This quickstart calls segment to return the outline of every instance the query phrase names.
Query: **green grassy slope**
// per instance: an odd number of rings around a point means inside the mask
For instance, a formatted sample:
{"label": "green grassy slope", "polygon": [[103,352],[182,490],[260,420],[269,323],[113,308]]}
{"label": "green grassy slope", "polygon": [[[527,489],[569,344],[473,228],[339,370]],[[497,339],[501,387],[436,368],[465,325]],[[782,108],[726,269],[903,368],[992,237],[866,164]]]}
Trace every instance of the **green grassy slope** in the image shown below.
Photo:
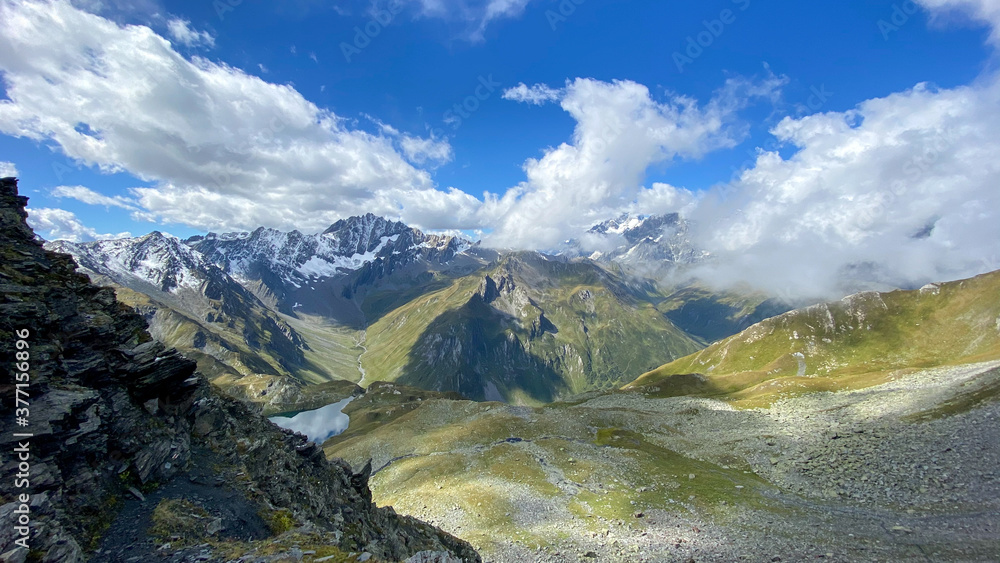
{"label": "green grassy slope", "polygon": [[681,374],[700,373],[709,377],[705,393],[737,393],[732,397],[747,399],[772,396],[785,391],[833,389],[871,385],[882,382],[896,370],[981,361],[1000,357],[1000,271],[967,280],[941,284],[922,290],[858,294],[837,302],[812,306],[765,320],[736,335],[718,342],[701,351],[665,365],[638,378],[629,388],[662,386],[669,377]]}
{"label": "green grassy slope", "polygon": [[340,457],[358,467],[373,458],[372,488],[378,503],[427,518],[442,513],[441,506],[454,513],[453,527],[478,548],[490,551],[496,542],[508,540],[530,546],[550,546],[574,533],[564,524],[572,521],[591,531],[605,530],[611,521],[634,520],[634,513],[656,509],[673,512],[697,509],[711,511],[747,498],[751,491],[768,487],[762,479],[747,472],[748,466],[735,457],[723,464],[696,459],[668,448],[662,435],[675,432],[656,423],[658,413],[620,408],[595,408],[559,403],[539,408],[461,401],[396,384],[378,383],[343,411],[352,417],[348,431],[325,442],[327,456]]}

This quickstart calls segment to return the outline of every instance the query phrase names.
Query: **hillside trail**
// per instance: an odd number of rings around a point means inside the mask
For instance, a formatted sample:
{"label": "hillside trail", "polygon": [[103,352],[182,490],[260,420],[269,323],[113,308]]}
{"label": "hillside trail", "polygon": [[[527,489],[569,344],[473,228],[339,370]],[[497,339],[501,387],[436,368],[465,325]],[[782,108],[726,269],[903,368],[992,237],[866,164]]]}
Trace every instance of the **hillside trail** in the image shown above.
{"label": "hillside trail", "polygon": [[366,371],[363,366],[362,361],[363,356],[369,351],[365,345],[367,334],[367,328],[363,328],[360,332],[359,336],[355,338],[355,347],[362,349],[358,356],[357,365],[359,371],[361,375],[361,378],[357,385],[363,388],[365,387]]}

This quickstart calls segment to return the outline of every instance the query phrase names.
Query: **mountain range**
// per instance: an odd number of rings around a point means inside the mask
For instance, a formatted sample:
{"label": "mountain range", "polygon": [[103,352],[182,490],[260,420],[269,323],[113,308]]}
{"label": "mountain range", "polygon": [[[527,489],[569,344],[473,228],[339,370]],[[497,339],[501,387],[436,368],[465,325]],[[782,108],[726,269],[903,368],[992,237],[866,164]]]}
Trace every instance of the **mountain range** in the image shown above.
{"label": "mountain range", "polygon": [[318,235],[261,228],[249,232],[210,234],[182,240],[155,231],[143,237],[82,243],[51,242],[47,248],[69,254],[95,282],[116,286],[119,299],[143,312],[157,338],[190,354],[216,383],[238,396],[260,402],[270,411],[318,404],[327,398],[318,383],[398,381],[433,390],[460,392],[471,398],[539,403],[590,390],[616,387],[649,370],[704,347],[711,337],[730,335],[783,305],[756,294],[722,294],[692,285],[664,286],[653,274],[695,263],[707,257],[686,239],[686,224],[677,215],[622,217],[596,225],[588,235],[599,238],[605,250],[584,256],[581,244],[572,242],[561,253],[498,252],[461,237],[426,234],[403,224],[369,214],[340,220]]}

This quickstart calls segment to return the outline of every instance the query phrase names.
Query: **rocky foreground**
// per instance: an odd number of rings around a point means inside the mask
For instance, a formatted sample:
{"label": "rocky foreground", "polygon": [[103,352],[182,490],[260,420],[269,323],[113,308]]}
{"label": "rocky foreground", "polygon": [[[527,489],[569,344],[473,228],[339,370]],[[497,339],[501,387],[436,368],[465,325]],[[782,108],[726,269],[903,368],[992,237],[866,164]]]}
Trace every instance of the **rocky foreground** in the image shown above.
{"label": "rocky foreground", "polygon": [[[280,430],[242,402],[219,395],[195,369],[195,363],[151,340],[142,318],[116,301],[114,290],[92,286],[86,277],[77,273],[71,257],[45,251],[25,222],[26,198],[18,196],[16,179],[0,179],[0,361],[5,363],[0,405],[2,464],[0,487],[0,560],[5,562],[150,561],[279,561],[291,560],[358,561],[481,561],[470,545],[430,525],[372,504],[367,471],[354,472],[345,461],[327,460],[320,449],[300,436]],[[21,389],[23,403],[15,405],[15,390]],[[31,377],[14,380],[15,369]],[[26,481],[14,476],[25,471]]]}
{"label": "rocky foreground", "polygon": [[328,453],[352,460],[373,457],[376,471],[371,481],[375,497],[469,539],[489,562],[646,561],[997,561],[1000,541],[1000,361],[896,373],[884,384],[857,390],[785,396],[766,408],[740,410],[721,400],[666,396],[660,387],[600,394],[537,409],[424,398],[416,405],[398,404],[406,389],[377,387],[353,404],[352,425],[371,418],[392,419],[377,429],[332,439],[324,446]]}

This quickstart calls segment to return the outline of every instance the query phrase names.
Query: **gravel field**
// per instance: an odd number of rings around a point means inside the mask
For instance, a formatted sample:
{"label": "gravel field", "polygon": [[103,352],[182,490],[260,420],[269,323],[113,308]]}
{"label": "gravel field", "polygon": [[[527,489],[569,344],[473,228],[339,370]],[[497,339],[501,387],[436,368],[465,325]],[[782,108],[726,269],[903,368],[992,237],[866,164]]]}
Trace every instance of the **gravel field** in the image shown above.
{"label": "gravel field", "polygon": [[[1000,402],[985,393],[1000,383],[1000,361],[901,374],[888,383],[867,389],[784,398],[767,409],[735,410],[724,402],[692,398],[652,399],[637,393],[602,395],[557,413],[542,408],[529,423],[559,419],[566,428],[567,437],[547,436],[517,442],[518,450],[536,459],[561,494],[543,496],[509,481],[494,480],[482,486],[513,501],[517,526],[533,534],[503,539],[479,546],[487,562],[592,561],[998,561],[1000,557]],[[566,449],[572,449],[574,429],[600,419],[600,424],[627,427],[657,445],[760,483],[736,486],[735,500],[711,505],[680,501],[671,510],[639,508],[630,518],[581,517],[566,508],[582,492],[641,492],[640,483],[668,491],[677,483],[658,482],[643,475],[632,459],[614,448],[580,445],[571,451],[580,461],[602,466],[603,482],[570,480],[551,458],[552,447],[542,447],[544,440],[567,440]],[[443,511],[429,502],[413,511],[461,537],[477,524],[458,502]],[[466,457],[485,450],[481,446],[462,453]],[[532,543],[538,537],[554,538],[542,545]]]}

